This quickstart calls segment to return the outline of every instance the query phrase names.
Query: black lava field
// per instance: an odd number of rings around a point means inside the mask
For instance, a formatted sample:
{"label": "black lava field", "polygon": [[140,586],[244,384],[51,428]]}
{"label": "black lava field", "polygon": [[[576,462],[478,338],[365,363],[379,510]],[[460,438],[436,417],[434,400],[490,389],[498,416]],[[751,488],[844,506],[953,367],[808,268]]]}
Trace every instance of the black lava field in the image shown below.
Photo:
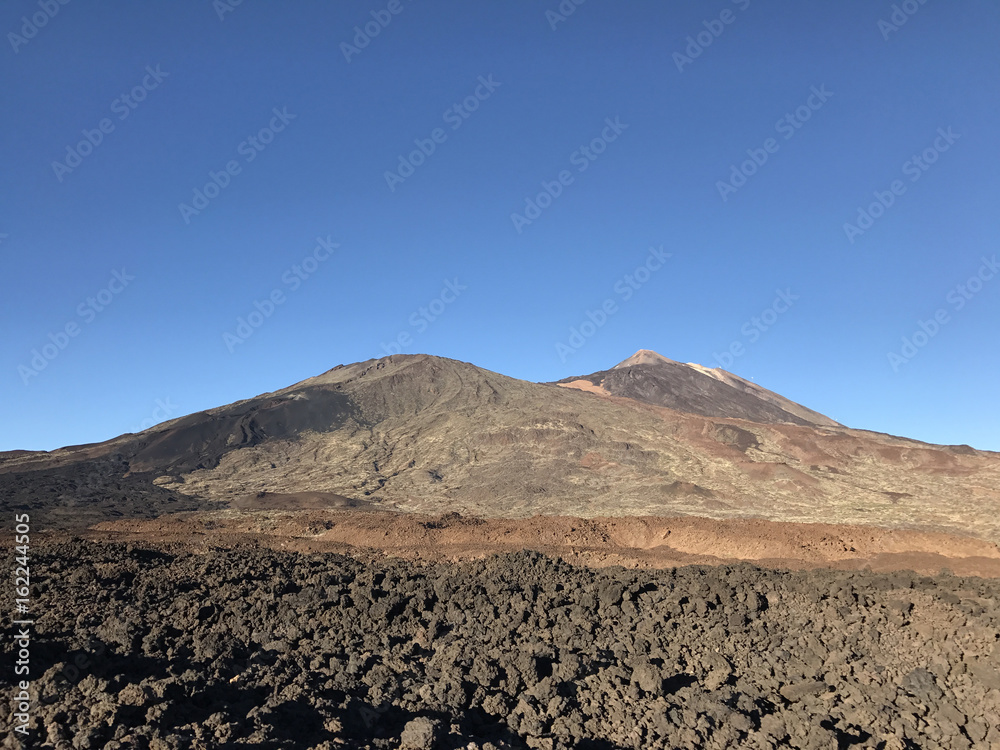
{"label": "black lava field", "polygon": [[[417,564],[376,556],[364,560],[332,554],[295,554],[248,547],[195,551],[165,546],[72,541],[36,547],[33,562],[35,629],[31,646],[33,689],[38,693],[30,727],[36,746],[58,748],[483,748],[880,748],[884,750],[1000,747],[1000,581],[903,573],[763,570],[749,565],[662,570],[588,569],[527,552],[462,563]],[[12,663],[14,643],[4,640],[4,662]],[[0,688],[10,691],[12,670],[3,670]],[[11,704],[3,703],[0,718],[11,727]]]}

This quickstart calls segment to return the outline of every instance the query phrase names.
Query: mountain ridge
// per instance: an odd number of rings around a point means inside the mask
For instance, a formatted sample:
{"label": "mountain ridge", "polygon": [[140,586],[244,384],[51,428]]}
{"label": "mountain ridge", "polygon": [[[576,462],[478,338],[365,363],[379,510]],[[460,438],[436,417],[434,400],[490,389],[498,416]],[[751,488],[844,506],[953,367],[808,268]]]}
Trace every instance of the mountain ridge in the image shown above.
{"label": "mountain ridge", "polygon": [[[397,355],[337,367],[281,389],[165,422],[140,433],[47,453],[9,453],[0,457],[0,505],[24,509],[59,524],[88,524],[121,517],[151,517],[176,511],[254,508],[256,497],[292,510],[305,497],[314,510],[328,500],[334,508],[349,502],[384,510],[429,514],[456,512],[477,517],[690,515],[716,519],[753,517],[810,523],[846,523],[969,533],[1000,540],[1000,456],[964,447],[940,446],[828,424],[811,424],[760,397],[760,391],[744,392],[688,365],[652,357],[605,371],[638,388],[646,400],[512,378],[465,362],[421,354]],[[680,400],[671,407],[655,400],[671,389]],[[723,393],[727,400],[713,406],[706,394]]]}

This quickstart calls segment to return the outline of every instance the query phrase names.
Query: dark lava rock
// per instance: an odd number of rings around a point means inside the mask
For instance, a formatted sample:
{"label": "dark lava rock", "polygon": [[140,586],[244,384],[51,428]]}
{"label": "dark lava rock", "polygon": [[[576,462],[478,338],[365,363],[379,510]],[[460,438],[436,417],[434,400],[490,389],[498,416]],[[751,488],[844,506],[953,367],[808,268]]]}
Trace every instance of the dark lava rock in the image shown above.
{"label": "dark lava rock", "polygon": [[[29,725],[34,746],[45,748],[345,748],[437,750],[527,748],[619,750],[623,748],[972,748],[1000,744],[997,634],[1000,581],[834,571],[769,571],[746,565],[649,570],[578,568],[530,551],[458,564],[417,564],[385,558],[368,562],[333,554],[292,554],[245,546],[194,553],[173,548],[74,541],[33,547],[36,621],[31,644],[31,678],[38,697]],[[0,671],[0,690],[11,696],[13,670]],[[13,663],[15,643],[8,637],[0,647],[5,663]],[[0,701],[0,722],[12,726],[12,704]]]}
{"label": "dark lava rock", "polygon": [[407,722],[399,739],[400,747],[409,750],[430,750],[434,747],[437,730],[437,722],[424,716]]}

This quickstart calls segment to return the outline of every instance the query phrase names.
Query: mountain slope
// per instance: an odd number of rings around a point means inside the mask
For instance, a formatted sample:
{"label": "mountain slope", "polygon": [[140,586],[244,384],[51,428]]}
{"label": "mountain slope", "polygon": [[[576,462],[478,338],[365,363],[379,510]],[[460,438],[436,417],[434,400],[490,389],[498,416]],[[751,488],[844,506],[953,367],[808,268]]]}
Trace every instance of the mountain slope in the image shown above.
{"label": "mountain slope", "polygon": [[[1000,540],[1000,455],[959,447],[938,446],[836,426],[802,424],[767,411],[768,401],[730,394],[730,402],[757,416],[772,414],[773,422],[690,413],[633,399],[517,380],[461,362],[424,355],[399,355],[337,368],[284,389],[168,422],[134,436],[46,453],[12,453],[0,458],[0,502],[7,508],[28,508],[47,524],[89,523],[117,516],[151,516],[182,509],[256,506],[293,508],[307,497],[310,508],[361,501],[376,508],[427,513],[457,512],[481,517],[691,515],[719,518],[757,517],[787,521],[866,524],[970,532],[992,540]],[[731,387],[682,364],[680,372],[701,390],[678,401],[690,410],[704,405],[714,382]],[[610,371],[638,380],[649,363],[637,363]]]}
{"label": "mountain slope", "polygon": [[700,365],[678,363],[650,350],[642,350],[608,370],[558,381],[560,385],[630,398],[646,403],[700,415],[738,418],[765,423],[783,423],[836,427],[840,424],[829,418],[724,370],[706,368]]}

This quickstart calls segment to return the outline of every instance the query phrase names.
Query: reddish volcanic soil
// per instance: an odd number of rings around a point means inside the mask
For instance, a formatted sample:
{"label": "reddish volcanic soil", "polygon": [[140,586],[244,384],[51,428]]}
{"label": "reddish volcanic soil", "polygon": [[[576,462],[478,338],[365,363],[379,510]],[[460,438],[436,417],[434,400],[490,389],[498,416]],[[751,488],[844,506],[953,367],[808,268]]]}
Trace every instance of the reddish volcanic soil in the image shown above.
{"label": "reddish volcanic soil", "polygon": [[366,556],[376,553],[413,560],[469,560],[497,553],[532,549],[582,565],[660,568],[694,564],[718,565],[744,561],[771,568],[827,568],[887,571],[908,569],[934,575],[946,569],[957,575],[1000,577],[1000,547],[983,540],[939,533],[842,525],[779,523],[756,519],[717,520],[689,517],[585,518],[538,516],[528,519],[479,519],[450,514],[439,516],[348,510],[259,511],[255,512],[182,513],[150,520],[132,520],[101,523],[82,533],[88,539],[168,543],[199,548],[253,543],[277,549],[344,552]]}

